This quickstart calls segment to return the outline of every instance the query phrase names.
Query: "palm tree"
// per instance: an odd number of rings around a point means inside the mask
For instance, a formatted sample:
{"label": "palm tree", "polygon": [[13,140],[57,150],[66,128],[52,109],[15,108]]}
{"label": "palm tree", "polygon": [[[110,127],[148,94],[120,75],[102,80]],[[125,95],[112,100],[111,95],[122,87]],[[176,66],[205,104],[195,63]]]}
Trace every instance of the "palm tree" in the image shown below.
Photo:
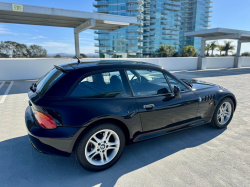
{"label": "palm tree", "polygon": [[205,51],[207,52],[206,56],[209,56],[210,44],[207,44],[205,47]]}
{"label": "palm tree", "polygon": [[223,50],[224,52],[224,47],[222,45],[218,45],[217,48],[218,48],[217,51],[220,51],[220,56],[223,55],[221,54]]}
{"label": "palm tree", "polygon": [[223,46],[225,53],[225,55],[228,56],[228,51],[231,50],[235,50],[235,46],[230,44],[233,42],[231,41],[224,41],[225,46],[224,44]]}
{"label": "palm tree", "polygon": [[184,53],[185,54],[190,57],[190,56],[194,56],[195,52],[196,54],[196,48],[195,50],[194,46],[186,46],[182,48],[182,50]]}
{"label": "palm tree", "polygon": [[212,52],[212,57],[213,55],[213,51],[217,48],[218,44],[218,42],[216,41],[214,41],[210,43],[210,48]]}
{"label": "palm tree", "polygon": [[167,46],[165,44],[161,44],[163,45],[159,46],[158,50],[155,52],[161,53],[161,57],[163,57],[163,54],[166,53],[167,53]]}

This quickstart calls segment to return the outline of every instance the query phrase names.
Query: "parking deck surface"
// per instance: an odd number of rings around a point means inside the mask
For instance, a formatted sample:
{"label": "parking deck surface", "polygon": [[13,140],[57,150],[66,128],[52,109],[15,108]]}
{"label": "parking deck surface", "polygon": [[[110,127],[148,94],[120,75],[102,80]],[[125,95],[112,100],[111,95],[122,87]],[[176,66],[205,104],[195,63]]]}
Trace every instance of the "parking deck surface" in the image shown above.
{"label": "parking deck surface", "polygon": [[196,71],[185,71],[171,72],[179,78],[193,78],[217,84],[227,88],[235,94],[238,102],[237,109],[231,122],[227,129],[216,129],[206,125],[201,126],[130,145],[125,147],[124,153],[119,161],[111,168],[105,171],[95,173],[86,171],[78,164],[73,155],[69,158],[41,154],[33,150],[29,143],[23,115],[28,104],[28,99],[27,92],[29,87],[35,80],[11,81],[0,81],[0,187],[11,186],[11,187],[20,186],[54,186],[100,186],[104,187],[117,186],[204,186],[239,186],[241,187],[250,185],[250,94],[250,68],[241,68],[239,69],[227,69]]}

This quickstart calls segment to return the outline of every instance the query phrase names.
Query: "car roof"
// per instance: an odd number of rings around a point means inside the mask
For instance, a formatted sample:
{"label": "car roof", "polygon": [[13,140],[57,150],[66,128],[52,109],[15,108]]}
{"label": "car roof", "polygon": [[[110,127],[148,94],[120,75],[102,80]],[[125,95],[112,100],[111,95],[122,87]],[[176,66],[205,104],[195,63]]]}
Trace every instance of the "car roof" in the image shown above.
{"label": "car roof", "polygon": [[89,67],[93,67],[108,66],[112,65],[112,67],[117,66],[117,67],[121,67],[142,66],[148,67],[150,66],[156,68],[162,68],[161,66],[145,62],[134,61],[118,60],[100,60],[98,61],[92,61],[82,62],[79,64],[76,62],[75,62],[64,64],[58,65],[62,68],[66,70],[75,69],[79,69]]}

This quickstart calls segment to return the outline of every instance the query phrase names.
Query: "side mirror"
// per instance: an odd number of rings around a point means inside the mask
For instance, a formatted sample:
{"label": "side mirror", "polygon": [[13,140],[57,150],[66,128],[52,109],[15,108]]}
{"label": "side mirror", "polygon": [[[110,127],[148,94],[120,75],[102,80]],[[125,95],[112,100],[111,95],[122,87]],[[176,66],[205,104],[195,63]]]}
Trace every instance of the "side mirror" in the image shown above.
{"label": "side mirror", "polygon": [[180,88],[176,86],[174,86],[174,92],[175,98],[181,98],[180,92]]}
{"label": "side mirror", "polygon": [[158,95],[162,94],[166,94],[169,93],[167,89],[165,88],[161,88],[163,89],[159,89],[157,92]]}

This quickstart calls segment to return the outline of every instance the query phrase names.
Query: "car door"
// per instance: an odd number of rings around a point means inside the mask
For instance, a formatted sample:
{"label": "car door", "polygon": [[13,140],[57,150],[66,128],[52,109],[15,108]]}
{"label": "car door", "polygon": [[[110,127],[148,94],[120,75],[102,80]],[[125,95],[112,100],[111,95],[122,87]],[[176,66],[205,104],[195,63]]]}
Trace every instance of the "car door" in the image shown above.
{"label": "car door", "polygon": [[[174,127],[188,123],[193,122],[196,118],[197,111],[198,105],[198,99],[196,95],[188,88],[173,78],[169,76],[171,79],[170,86],[163,72],[154,70],[146,69],[127,69],[126,72],[132,91],[138,105],[139,112],[141,119],[142,127],[144,132],[160,129],[164,129],[168,127]],[[173,93],[173,86],[181,87],[181,98],[176,98]]]}

